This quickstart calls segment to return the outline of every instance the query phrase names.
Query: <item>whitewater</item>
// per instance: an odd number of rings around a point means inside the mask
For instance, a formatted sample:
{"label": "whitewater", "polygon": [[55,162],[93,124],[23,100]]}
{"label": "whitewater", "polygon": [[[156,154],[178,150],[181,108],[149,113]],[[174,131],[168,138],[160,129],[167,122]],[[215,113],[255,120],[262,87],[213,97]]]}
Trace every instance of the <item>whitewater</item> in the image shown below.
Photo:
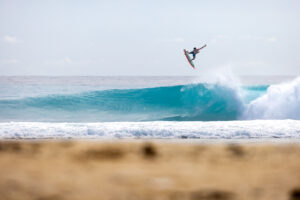
{"label": "whitewater", "polygon": [[210,139],[266,139],[271,138],[300,139],[300,77],[250,77],[242,79],[244,84],[230,79],[211,81],[202,80],[197,77],[0,77],[0,137],[6,139],[25,138],[35,138],[39,139],[48,138],[101,138],[105,139],[118,138],[187,138]]}

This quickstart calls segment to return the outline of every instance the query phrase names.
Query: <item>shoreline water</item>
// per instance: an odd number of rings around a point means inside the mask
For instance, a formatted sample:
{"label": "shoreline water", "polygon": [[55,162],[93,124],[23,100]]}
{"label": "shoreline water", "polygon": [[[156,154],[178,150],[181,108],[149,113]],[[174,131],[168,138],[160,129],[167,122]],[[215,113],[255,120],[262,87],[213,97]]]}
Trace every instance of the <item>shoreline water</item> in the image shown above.
{"label": "shoreline water", "polygon": [[150,122],[104,122],[90,123],[36,122],[0,122],[0,138],[5,139],[45,139],[49,138],[56,139],[131,139],[137,138],[148,139],[153,139],[157,138],[164,139],[187,139],[218,140],[229,139],[236,140],[243,139],[247,140],[259,139],[263,140],[292,139],[300,139],[300,120],[245,120],[243,121],[215,121],[205,122],[201,121],[185,122],[156,121]]}

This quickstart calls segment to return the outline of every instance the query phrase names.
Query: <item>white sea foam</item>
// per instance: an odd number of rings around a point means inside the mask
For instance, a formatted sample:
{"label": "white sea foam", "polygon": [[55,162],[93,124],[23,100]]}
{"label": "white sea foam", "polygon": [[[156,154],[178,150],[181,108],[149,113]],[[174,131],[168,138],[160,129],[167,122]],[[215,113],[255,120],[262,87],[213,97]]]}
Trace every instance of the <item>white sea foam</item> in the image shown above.
{"label": "white sea foam", "polygon": [[267,93],[260,97],[254,100],[249,104],[247,109],[244,114],[244,119],[295,119],[300,120],[300,76],[293,81],[275,85],[270,86],[267,91]]}
{"label": "white sea foam", "polygon": [[207,122],[163,122],[159,121],[149,122],[116,122],[94,123],[53,123],[31,122],[20,122],[0,123],[0,139],[16,139],[20,138],[29,139],[41,139],[50,138],[67,139],[71,138],[78,139],[82,138],[87,139],[102,139],[125,138],[188,138],[211,139],[269,139],[274,138],[291,139],[300,139],[300,120],[252,120],[248,121],[229,121]]}

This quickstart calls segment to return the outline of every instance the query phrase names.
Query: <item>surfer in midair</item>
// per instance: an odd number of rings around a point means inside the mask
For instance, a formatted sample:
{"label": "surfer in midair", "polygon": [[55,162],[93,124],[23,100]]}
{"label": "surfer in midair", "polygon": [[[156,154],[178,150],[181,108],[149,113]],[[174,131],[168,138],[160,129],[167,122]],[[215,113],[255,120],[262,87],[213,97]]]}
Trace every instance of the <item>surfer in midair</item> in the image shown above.
{"label": "surfer in midair", "polygon": [[196,53],[197,55],[200,51],[202,49],[207,46],[206,45],[205,43],[205,45],[199,48],[193,47],[195,48],[191,51],[187,53],[194,55],[193,56],[192,60],[194,60],[196,56]]}

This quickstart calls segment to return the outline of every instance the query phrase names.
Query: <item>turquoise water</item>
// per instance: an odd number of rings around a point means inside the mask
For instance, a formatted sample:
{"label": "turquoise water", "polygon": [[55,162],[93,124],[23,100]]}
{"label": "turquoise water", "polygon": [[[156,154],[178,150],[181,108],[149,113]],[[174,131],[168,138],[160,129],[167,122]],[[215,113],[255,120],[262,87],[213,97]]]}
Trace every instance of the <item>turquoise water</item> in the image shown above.
{"label": "turquoise water", "polygon": [[227,120],[236,120],[240,118],[245,108],[246,104],[266,93],[268,86],[259,86],[235,88],[217,84],[191,84],[148,88],[130,89],[114,89],[100,90],[67,94],[53,94],[31,97],[26,97],[15,99],[4,99],[0,100],[0,121],[36,121],[67,122],[88,121],[92,122],[101,121],[152,121],[157,120],[180,121],[204,121]]}

